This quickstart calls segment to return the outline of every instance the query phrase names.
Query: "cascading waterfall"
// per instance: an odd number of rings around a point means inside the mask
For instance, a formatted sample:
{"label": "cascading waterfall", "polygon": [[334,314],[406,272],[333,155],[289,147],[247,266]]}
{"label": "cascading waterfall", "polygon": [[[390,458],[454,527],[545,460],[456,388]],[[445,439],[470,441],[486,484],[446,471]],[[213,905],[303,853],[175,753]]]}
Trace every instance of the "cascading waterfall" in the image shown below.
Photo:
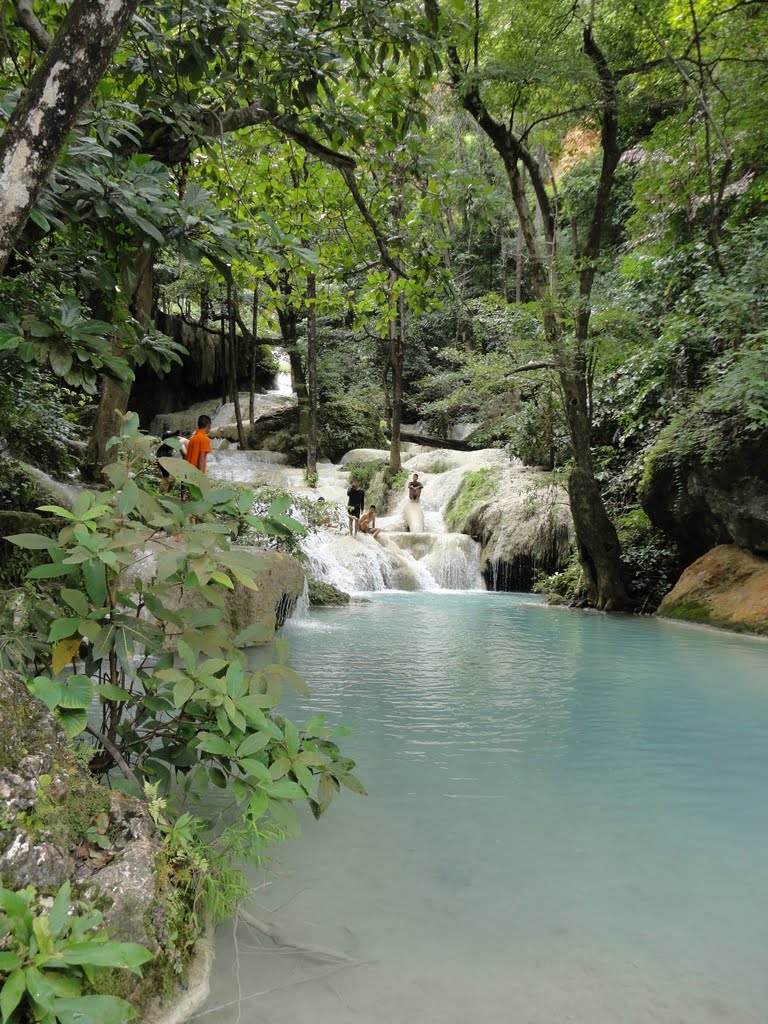
{"label": "cascading waterfall", "polygon": [[[349,536],[341,521],[338,528],[321,529],[304,540],[301,545],[313,576],[348,593],[388,590],[424,591],[437,590],[471,590],[484,589],[479,563],[481,546],[466,535],[446,532],[443,512],[461,482],[462,468],[439,473],[419,472],[426,489],[420,505],[424,515],[424,532],[412,533],[407,530],[409,500],[406,493],[391,513],[376,522],[383,529],[376,540],[368,535]],[[327,502],[345,506],[348,475],[339,468],[328,463],[318,464],[318,488],[308,489],[302,470],[280,465],[272,452],[224,450],[215,452],[209,465],[209,475],[228,482],[266,483],[317,499],[321,494]]]}

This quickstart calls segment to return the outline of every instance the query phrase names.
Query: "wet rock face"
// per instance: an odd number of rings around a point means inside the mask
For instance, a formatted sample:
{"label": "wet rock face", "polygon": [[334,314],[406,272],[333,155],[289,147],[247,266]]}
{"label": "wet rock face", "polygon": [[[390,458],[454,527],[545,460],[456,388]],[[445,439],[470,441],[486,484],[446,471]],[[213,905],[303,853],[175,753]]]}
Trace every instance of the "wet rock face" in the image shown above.
{"label": "wet rock face", "polygon": [[672,591],[665,596],[659,608],[660,615],[768,635],[768,559],[761,558],[732,545],[720,545],[709,551],[686,569]]}
{"label": "wet rock face", "polygon": [[764,433],[728,438],[718,450],[718,459],[708,458],[702,446],[686,448],[681,454],[672,442],[661,443],[651,452],[640,490],[641,503],[652,523],[676,541],[685,560],[690,562],[717,545],[734,544],[762,555],[768,555],[768,441]]}

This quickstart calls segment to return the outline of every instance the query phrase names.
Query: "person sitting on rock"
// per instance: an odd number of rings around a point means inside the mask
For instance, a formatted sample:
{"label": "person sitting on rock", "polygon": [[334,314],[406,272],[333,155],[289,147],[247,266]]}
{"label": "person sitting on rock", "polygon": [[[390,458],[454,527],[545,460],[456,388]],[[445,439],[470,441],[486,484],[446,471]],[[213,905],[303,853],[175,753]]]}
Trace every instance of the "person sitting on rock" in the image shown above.
{"label": "person sitting on rock", "polygon": [[408,482],[408,495],[410,500],[419,502],[423,485],[419,480],[418,473],[414,473],[411,481]]}
{"label": "person sitting on rock", "polygon": [[375,539],[382,530],[376,526],[376,506],[372,504],[364,514],[360,518],[358,522],[358,528],[359,532],[370,534]]}

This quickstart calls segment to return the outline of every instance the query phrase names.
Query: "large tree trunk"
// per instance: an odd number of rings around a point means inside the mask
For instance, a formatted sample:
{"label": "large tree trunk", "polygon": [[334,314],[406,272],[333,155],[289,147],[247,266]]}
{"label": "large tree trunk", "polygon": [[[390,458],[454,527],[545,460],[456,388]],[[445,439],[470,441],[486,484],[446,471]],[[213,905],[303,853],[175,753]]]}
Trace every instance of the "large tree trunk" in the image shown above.
{"label": "large tree trunk", "polygon": [[[591,451],[591,426],[587,396],[587,361],[585,355],[589,330],[590,300],[601,237],[619,154],[616,81],[592,35],[590,23],[583,28],[583,50],[592,63],[600,84],[599,112],[601,125],[602,165],[592,209],[588,237],[580,256],[579,296],[576,314],[576,343],[572,349],[566,342],[566,322],[558,294],[556,254],[556,216],[540,161],[515,132],[513,126],[493,118],[483,100],[478,79],[467,80],[459,54],[454,46],[448,49],[452,79],[467,110],[490,139],[504,165],[527,254],[531,288],[542,309],[545,335],[558,371],[575,462],[569,486],[578,553],[588,588],[589,601],[597,607],[615,611],[631,604],[624,583],[617,532],[607,515],[595,477]],[[437,32],[439,8],[437,0],[425,0],[425,10],[433,30]],[[533,209],[530,205],[525,174],[536,198]]]}
{"label": "large tree trunk", "polygon": [[138,0],[74,0],[43,60],[15,108],[0,142],[0,276],[4,272],[9,256],[79,114],[103,75],[138,5]]}

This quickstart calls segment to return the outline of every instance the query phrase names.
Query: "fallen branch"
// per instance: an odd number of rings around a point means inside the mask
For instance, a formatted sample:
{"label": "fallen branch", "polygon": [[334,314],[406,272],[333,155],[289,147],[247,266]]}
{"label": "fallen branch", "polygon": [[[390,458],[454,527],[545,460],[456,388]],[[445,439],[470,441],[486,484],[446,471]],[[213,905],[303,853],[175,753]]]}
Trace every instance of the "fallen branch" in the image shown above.
{"label": "fallen branch", "polygon": [[246,911],[240,909],[237,916],[245,923],[261,934],[265,936],[275,945],[283,949],[289,950],[309,959],[325,962],[331,962],[353,966],[358,966],[362,962],[345,954],[316,945],[295,943],[283,937],[274,925],[260,920]]}

